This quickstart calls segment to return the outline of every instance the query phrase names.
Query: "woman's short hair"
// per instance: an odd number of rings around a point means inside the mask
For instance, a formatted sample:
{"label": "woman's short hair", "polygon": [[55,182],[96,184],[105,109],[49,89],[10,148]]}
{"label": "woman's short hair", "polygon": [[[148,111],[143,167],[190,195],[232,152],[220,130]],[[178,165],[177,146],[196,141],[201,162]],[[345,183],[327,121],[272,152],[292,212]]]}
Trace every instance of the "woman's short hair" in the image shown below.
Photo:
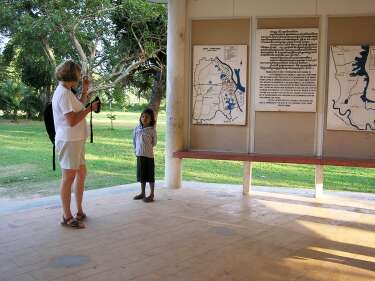
{"label": "woman's short hair", "polygon": [[150,108],[147,108],[143,110],[140,116],[139,121],[142,126],[141,118],[143,114],[146,114],[150,116],[150,126],[155,126],[155,122],[156,123],[154,111]]}
{"label": "woman's short hair", "polygon": [[59,81],[78,81],[80,78],[81,66],[73,61],[74,60],[66,60],[66,61],[57,66],[55,72],[56,79]]}

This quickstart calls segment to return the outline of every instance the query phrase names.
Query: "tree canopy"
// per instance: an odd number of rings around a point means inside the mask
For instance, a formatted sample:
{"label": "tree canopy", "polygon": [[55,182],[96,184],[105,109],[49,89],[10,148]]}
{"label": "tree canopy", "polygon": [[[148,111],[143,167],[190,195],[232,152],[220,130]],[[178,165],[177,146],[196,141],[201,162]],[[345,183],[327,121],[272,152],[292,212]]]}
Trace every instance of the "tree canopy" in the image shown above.
{"label": "tree canopy", "polygon": [[33,89],[34,95],[44,102],[50,98],[54,82],[54,70],[56,65],[69,58],[81,62],[83,73],[91,77],[93,82],[92,92],[105,91],[112,92],[115,88],[123,89],[129,86],[137,88],[140,94],[147,96],[150,101],[155,97],[160,100],[164,93],[166,53],[166,38],[167,14],[165,5],[154,4],[144,0],[80,0],[76,1],[72,0],[25,0],[5,0],[0,7],[0,34],[9,38],[1,56],[1,72],[0,78],[3,82],[8,79],[21,83]]}

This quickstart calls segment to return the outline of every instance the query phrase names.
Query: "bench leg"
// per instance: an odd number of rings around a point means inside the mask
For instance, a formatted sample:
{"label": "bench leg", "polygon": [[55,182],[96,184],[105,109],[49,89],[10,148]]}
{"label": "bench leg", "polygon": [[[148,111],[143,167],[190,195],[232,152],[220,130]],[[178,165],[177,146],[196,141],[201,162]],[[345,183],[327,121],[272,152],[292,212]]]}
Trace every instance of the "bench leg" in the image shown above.
{"label": "bench leg", "polygon": [[315,198],[318,198],[322,196],[323,194],[323,179],[324,181],[323,168],[325,166],[321,165],[316,165],[315,170]]}
{"label": "bench leg", "polygon": [[248,195],[250,192],[251,185],[252,167],[252,162],[246,161],[244,161],[243,166],[243,193],[244,195]]}

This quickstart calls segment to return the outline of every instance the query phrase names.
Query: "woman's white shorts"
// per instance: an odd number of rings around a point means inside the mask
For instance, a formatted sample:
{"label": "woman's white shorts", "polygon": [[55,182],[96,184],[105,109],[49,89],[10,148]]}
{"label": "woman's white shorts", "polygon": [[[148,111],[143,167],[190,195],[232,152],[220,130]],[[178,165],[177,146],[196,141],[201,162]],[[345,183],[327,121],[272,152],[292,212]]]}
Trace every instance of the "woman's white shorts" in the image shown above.
{"label": "woman's white shorts", "polygon": [[62,141],[60,140],[56,142],[55,146],[58,157],[59,162],[62,169],[73,169],[78,170],[81,165],[85,165],[85,140],[73,141]]}

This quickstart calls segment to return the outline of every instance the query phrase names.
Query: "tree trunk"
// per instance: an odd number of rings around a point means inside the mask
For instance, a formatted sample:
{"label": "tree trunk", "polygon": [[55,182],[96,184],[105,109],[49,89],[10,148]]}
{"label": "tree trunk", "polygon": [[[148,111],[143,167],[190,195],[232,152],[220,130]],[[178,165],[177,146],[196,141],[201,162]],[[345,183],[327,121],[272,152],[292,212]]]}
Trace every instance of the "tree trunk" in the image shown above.
{"label": "tree trunk", "polygon": [[50,46],[48,41],[46,37],[43,37],[41,40],[42,45],[48,60],[53,68],[54,70],[56,67],[56,60],[53,49]]}
{"label": "tree trunk", "polygon": [[150,98],[149,105],[149,106],[154,112],[155,116],[155,120],[157,120],[158,113],[160,108],[160,104],[162,99],[164,95],[165,88],[165,84],[164,73],[162,72],[157,72],[154,76],[154,80],[152,90],[152,94]]}
{"label": "tree trunk", "polygon": [[16,122],[17,122],[17,116],[18,112],[16,108],[13,110],[13,121]]}

